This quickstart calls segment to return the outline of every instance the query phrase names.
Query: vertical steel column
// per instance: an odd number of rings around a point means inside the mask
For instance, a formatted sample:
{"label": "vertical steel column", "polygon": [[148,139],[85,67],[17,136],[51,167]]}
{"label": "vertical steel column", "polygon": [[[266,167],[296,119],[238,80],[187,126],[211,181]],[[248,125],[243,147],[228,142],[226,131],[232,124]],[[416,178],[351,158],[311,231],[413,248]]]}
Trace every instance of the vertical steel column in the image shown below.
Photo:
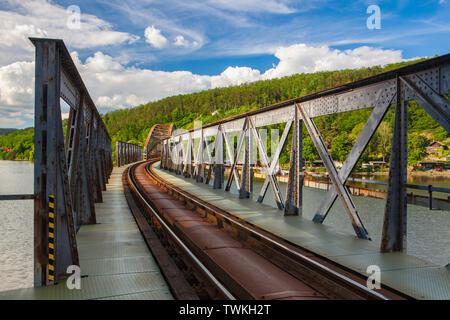
{"label": "vertical steel column", "polygon": [[115,162],[117,167],[120,167],[119,158],[119,141],[116,141],[115,150]]}
{"label": "vertical steel column", "polygon": [[[183,161],[184,155],[183,150],[184,150],[182,137],[180,135],[179,139],[179,143],[177,147],[177,153],[178,157],[177,158],[177,166],[176,173],[177,175],[181,175],[183,171]],[[180,145],[181,147],[181,148],[179,147]]]}
{"label": "vertical steel column", "polygon": [[[52,59],[55,59],[56,44],[51,45],[47,42],[39,42],[35,44],[36,48],[35,65],[35,129],[34,144],[35,142],[34,189],[35,196],[34,205],[34,287],[46,285],[48,281],[48,222],[47,169],[49,160],[47,156],[48,142],[47,136],[48,116],[48,107],[49,68],[49,64],[54,64],[56,61],[50,61],[49,50],[53,51]],[[55,86],[54,79],[52,85]],[[52,70],[54,76],[55,70]]]}
{"label": "vertical steel column", "polygon": [[92,140],[92,147],[93,172],[93,178],[95,190],[95,202],[99,203],[103,202],[102,193],[102,189],[100,175],[100,168],[98,156],[98,148],[99,132],[98,121],[97,117],[93,117],[93,130],[91,138]]}
{"label": "vertical steel column", "polygon": [[404,98],[404,88],[400,80],[401,79],[397,79],[397,99],[395,119],[392,147],[389,172],[389,179],[385,210],[383,228],[381,245],[380,249],[382,252],[399,251],[406,250],[407,214],[407,199],[406,194],[407,172],[407,103]]}
{"label": "vertical steel column", "polygon": [[161,161],[160,165],[162,169],[166,169],[166,164],[167,150],[166,146],[167,142],[167,140],[164,140],[162,143],[162,152]]}
{"label": "vertical steel column", "polygon": [[203,180],[204,174],[204,135],[203,128],[201,128],[201,132],[199,148],[199,158],[197,159],[198,165],[196,180],[196,182],[201,183],[205,180]]}
{"label": "vertical steel column", "polygon": [[170,139],[168,145],[168,155],[167,160],[168,170],[171,172],[173,172],[173,143]]}
{"label": "vertical steel column", "polygon": [[222,127],[220,124],[218,127],[218,132],[216,136],[215,147],[215,153],[214,176],[213,188],[216,189],[223,189],[224,181],[224,140],[223,136]]}
{"label": "vertical steel column", "polygon": [[79,181],[78,177],[80,173],[79,171],[80,155],[80,139],[81,123],[83,120],[83,105],[84,99],[82,95],[81,96],[76,109],[71,108],[67,129],[66,146],[66,151],[68,171],[68,175],[71,195],[73,200],[73,208],[75,217],[74,220],[76,229],[80,225],[81,221],[80,216],[82,214],[83,207],[81,207],[79,199],[80,195],[79,188]]}
{"label": "vertical steel column", "polygon": [[289,177],[288,181],[284,214],[285,216],[302,214],[302,201],[303,179],[302,170],[303,166],[302,151],[302,125],[303,121],[299,118],[297,105],[295,107],[294,126],[293,133],[290,160]]}
{"label": "vertical steel column", "polygon": [[188,141],[186,155],[185,161],[184,176],[186,178],[190,178],[192,175],[192,158],[193,152],[192,137],[190,131],[188,134]]}
{"label": "vertical steel column", "polygon": [[252,169],[250,164],[251,158],[250,160],[251,152],[250,150],[251,146],[251,140],[252,138],[250,132],[251,131],[248,126],[245,131],[241,134],[245,135],[244,140],[244,161],[242,170],[241,187],[239,191],[239,198],[249,198],[252,192],[253,186],[253,180]]}
{"label": "vertical steel column", "polygon": [[83,119],[81,122],[80,139],[80,147],[79,170],[78,181],[80,197],[79,198],[80,206],[82,209],[80,215],[80,224],[96,224],[96,219],[94,201],[92,193],[92,189],[90,180],[88,164],[88,141],[86,138],[86,130]]}

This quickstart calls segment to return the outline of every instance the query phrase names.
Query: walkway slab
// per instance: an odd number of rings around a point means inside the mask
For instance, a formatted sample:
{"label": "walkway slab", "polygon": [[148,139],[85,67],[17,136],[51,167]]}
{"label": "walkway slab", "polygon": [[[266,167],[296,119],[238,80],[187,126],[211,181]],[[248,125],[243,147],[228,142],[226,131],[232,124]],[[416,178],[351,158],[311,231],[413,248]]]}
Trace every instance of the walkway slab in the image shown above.
{"label": "walkway slab", "polygon": [[80,290],[67,288],[65,281],[49,287],[33,288],[14,290],[0,293],[0,299],[29,299],[48,300],[73,299],[77,300],[90,299],[137,300],[165,300],[173,298],[168,286],[163,277],[157,264],[142,237],[124,196],[122,184],[122,174],[125,167],[114,169],[107,187],[107,191],[103,193],[103,203],[95,204],[97,224],[81,226],[77,234],[77,241],[82,277]]}

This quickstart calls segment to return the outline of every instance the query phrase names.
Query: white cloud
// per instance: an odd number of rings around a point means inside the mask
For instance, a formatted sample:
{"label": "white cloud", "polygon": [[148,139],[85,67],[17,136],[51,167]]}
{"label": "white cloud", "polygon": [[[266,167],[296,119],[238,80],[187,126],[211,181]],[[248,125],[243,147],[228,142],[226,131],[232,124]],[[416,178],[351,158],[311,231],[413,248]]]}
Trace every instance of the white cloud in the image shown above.
{"label": "white cloud", "polygon": [[210,78],[211,82],[211,88],[219,87],[223,87],[235,85],[242,85],[240,84],[261,80],[261,75],[259,70],[254,69],[247,67],[229,67],[218,76],[213,76]]}
{"label": "white cloud", "polygon": [[152,26],[147,27],[145,30],[145,34],[146,42],[150,43],[153,46],[160,49],[164,47],[168,44],[168,40],[161,34],[161,30],[155,28],[153,24]]}
{"label": "white cloud", "polygon": [[315,47],[304,44],[296,44],[288,47],[281,47],[275,50],[275,55],[280,61],[275,67],[266,71],[262,77],[265,79],[277,78],[297,73],[308,73],[322,71],[329,71],[350,68],[359,68],[398,62],[402,61],[402,50],[386,50],[364,46],[350,50],[343,50],[333,49],[327,46]]}
{"label": "white cloud", "polygon": [[19,118],[7,118],[2,116],[1,118],[0,116],[0,127],[3,128],[17,128],[22,126],[26,123],[25,122],[23,119]]}
{"label": "white cloud", "polygon": [[54,4],[49,0],[24,0],[18,1],[8,0],[4,1],[11,10],[11,11],[0,10],[0,65],[4,65],[19,60],[31,59],[33,56],[34,48],[27,38],[31,36],[38,37],[63,38],[66,44],[74,48],[90,48],[125,43],[131,43],[137,41],[139,37],[126,32],[120,32],[112,30],[111,24],[95,16],[81,12],[81,19],[80,30],[70,29],[66,26],[70,15],[64,7]]}
{"label": "white cloud", "polygon": [[289,7],[289,3],[293,1],[285,0],[265,0],[263,5],[260,0],[207,0],[212,5],[221,8],[229,10],[237,11],[260,12],[267,12],[281,14],[287,14],[292,13],[297,11],[293,8]]}
{"label": "white cloud", "polygon": [[[258,70],[247,67],[229,67],[220,74],[211,76],[194,74],[188,71],[165,72],[126,66],[121,63],[120,58],[114,58],[99,51],[87,58],[84,62],[79,59],[77,52],[72,52],[72,57],[94,101],[102,112],[112,109],[135,106],[166,97],[181,94],[190,93],[213,88],[235,85],[261,80],[281,77],[296,73],[302,73],[349,68],[357,68],[403,61],[401,51],[388,50],[366,47],[362,47],[351,50],[336,50],[325,46],[319,47],[314,47],[303,44],[299,44],[287,47],[280,47],[273,52],[280,61],[277,65],[263,73]],[[10,64],[0,68],[0,117],[17,119],[15,112],[21,112],[23,120],[33,113],[33,91],[34,63],[22,61]]]}
{"label": "white cloud", "polygon": [[1,67],[0,68],[0,105],[4,105],[12,107],[30,105],[32,101],[32,97],[34,86],[34,62],[29,62],[23,61],[21,62],[17,62]]}
{"label": "white cloud", "polygon": [[197,47],[199,43],[197,41],[193,41],[191,42],[185,39],[184,36],[180,35],[179,35],[175,37],[173,44],[176,46],[187,47],[185,48],[192,47]]}
{"label": "white cloud", "polygon": [[275,50],[275,56],[281,60],[275,67],[268,70],[263,74],[258,70],[247,67],[229,67],[220,74],[211,76],[199,75],[186,71],[165,72],[123,66],[115,59],[100,52],[96,53],[85,61],[85,63],[77,62],[81,73],[95,101],[99,107],[110,108],[116,108],[134,106],[173,95],[189,93],[219,87],[231,86],[266,79],[276,78],[298,73],[306,73],[319,71],[366,67],[403,61],[401,51],[387,50],[365,47],[342,51],[329,48],[325,46],[321,47],[314,47],[302,44],[285,47],[281,47]]}

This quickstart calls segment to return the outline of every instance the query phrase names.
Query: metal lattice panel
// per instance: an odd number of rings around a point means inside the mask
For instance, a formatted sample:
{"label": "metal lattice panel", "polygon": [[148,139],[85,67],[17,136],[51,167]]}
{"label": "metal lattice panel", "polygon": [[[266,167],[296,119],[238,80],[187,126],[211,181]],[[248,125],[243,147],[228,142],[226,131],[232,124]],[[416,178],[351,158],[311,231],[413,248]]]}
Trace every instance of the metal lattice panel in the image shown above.
{"label": "metal lattice panel", "polygon": [[87,123],[91,123],[92,115],[92,111],[90,107],[84,101],[83,105],[83,108],[84,118]]}
{"label": "metal lattice panel", "polygon": [[442,94],[446,94],[450,93],[450,65],[448,66],[442,67],[441,70],[440,81],[441,79],[440,86],[440,93]]}
{"label": "metal lattice panel", "polygon": [[[433,69],[429,70],[412,75],[406,77],[411,81],[423,92],[429,95],[433,92],[431,91],[440,92],[440,71],[438,67]],[[405,100],[409,101],[415,99],[415,92],[409,88],[405,88]]]}
{"label": "metal lattice panel", "polygon": [[60,81],[61,82],[60,87],[60,95],[62,99],[66,102],[74,109],[78,109],[79,100],[80,98],[80,94],[79,92],[71,82],[64,72],[64,70],[61,70]]}

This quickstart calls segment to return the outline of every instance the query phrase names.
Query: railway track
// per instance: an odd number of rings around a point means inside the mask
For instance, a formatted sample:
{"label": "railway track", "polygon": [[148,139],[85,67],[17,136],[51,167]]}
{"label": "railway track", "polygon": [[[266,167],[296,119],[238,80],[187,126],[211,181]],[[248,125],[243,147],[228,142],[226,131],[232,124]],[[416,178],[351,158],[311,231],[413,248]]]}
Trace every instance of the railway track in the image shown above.
{"label": "railway track", "polygon": [[[151,238],[154,243],[148,245],[158,261],[164,264],[161,268],[177,298],[186,299],[273,299],[283,300],[290,299],[313,300],[344,299],[367,299],[383,300],[408,298],[388,288],[383,287],[379,290],[368,289],[365,285],[366,279],[357,274],[336,265],[302,248],[293,245],[189,194],[165,181],[152,170],[152,164],[157,160],[151,160],[130,167],[124,174],[124,185],[127,198],[143,235]],[[157,258],[165,254],[171,257]],[[174,261],[171,266],[168,260]]]}

